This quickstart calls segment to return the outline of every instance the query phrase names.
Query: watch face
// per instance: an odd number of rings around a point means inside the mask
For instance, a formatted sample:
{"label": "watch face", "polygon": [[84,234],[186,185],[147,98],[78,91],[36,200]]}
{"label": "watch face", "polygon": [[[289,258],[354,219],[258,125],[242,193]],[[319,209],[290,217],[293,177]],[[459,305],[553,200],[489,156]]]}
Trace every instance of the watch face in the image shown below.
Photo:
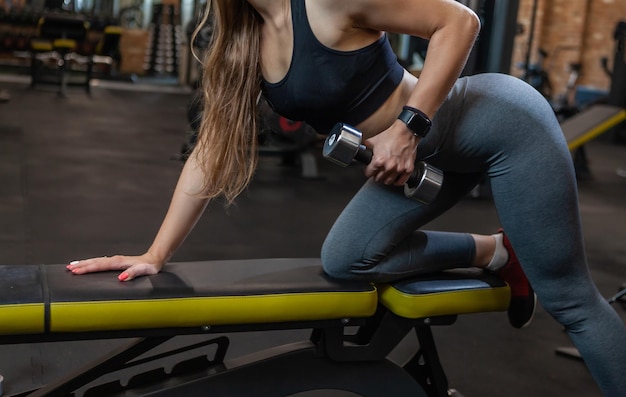
{"label": "watch face", "polygon": [[420,115],[414,114],[409,123],[410,124],[410,128],[415,132],[421,135],[426,133],[429,129],[429,125],[428,121],[421,117]]}
{"label": "watch face", "polygon": [[431,126],[431,122],[426,116],[414,111],[408,109],[404,109],[398,118],[403,121],[412,132],[416,135],[421,137],[425,137],[429,130]]}

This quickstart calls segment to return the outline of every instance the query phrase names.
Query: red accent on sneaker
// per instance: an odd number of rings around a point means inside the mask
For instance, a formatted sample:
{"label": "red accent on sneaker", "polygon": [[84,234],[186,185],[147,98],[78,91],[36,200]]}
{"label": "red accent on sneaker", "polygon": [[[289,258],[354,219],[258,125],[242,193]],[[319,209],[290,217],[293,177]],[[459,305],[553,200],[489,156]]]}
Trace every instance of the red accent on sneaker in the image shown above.
{"label": "red accent on sneaker", "polygon": [[528,325],[532,320],[536,306],[536,296],[532,287],[521,267],[517,257],[506,235],[501,228],[498,232],[503,233],[503,244],[509,255],[508,262],[498,273],[503,280],[509,285],[511,292],[511,300],[508,312],[509,321],[514,328],[522,328]]}
{"label": "red accent on sneaker", "polygon": [[520,265],[517,257],[506,234],[505,235],[501,229],[499,232],[503,233],[503,244],[508,253],[509,257],[507,263],[497,272],[500,276],[510,287],[512,296],[520,296],[527,297],[531,292],[530,284]]}

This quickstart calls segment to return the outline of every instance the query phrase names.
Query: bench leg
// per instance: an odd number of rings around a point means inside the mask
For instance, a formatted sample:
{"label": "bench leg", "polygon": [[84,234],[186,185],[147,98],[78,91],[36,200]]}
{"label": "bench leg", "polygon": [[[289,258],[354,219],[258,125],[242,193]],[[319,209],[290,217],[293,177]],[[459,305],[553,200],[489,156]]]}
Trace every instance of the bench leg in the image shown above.
{"label": "bench leg", "polygon": [[[424,389],[429,397],[448,397],[450,392],[448,381],[440,361],[433,336],[431,328],[428,324],[415,326],[415,331],[417,335],[420,347],[418,353],[404,366],[405,370],[413,376],[420,384]],[[461,396],[455,390],[456,396]]]}
{"label": "bench leg", "polygon": [[34,89],[37,83],[37,79],[38,63],[37,54],[34,50],[31,53],[31,63],[30,67],[31,81],[30,87]]}
{"label": "bench leg", "polygon": [[66,58],[67,54],[61,52],[61,55],[57,65],[58,67],[60,85],[59,92],[60,97],[66,97],[67,89],[67,64],[68,62]]}

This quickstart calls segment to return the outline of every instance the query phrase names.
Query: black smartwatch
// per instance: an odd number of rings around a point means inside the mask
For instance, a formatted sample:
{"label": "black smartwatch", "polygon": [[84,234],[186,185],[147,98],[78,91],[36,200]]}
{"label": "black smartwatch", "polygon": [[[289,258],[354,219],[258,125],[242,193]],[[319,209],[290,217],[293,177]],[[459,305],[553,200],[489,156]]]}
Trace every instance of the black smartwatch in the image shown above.
{"label": "black smartwatch", "polygon": [[411,132],[416,136],[422,138],[426,137],[432,125],[432,122],[426,114],[415,108],[407,106],[404,106],[402,111],[398,117],[398,119],[405,123]]}

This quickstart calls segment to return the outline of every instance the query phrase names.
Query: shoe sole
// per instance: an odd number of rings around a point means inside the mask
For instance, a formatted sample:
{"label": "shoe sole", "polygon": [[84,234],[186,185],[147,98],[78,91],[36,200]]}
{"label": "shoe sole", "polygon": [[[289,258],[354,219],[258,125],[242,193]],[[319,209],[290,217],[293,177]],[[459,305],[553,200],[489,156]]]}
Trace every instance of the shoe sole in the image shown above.
{"label": "shoe sole", "polygon": [[534,318],[536,312],[537,306],[537,297],[536,293],[533,292],[533,299],[534,297],[533,304],[533,310],[529,318],[524,324],[519,327],[517,327],[515,328],[522,329],[526,327],[531,323]]}

